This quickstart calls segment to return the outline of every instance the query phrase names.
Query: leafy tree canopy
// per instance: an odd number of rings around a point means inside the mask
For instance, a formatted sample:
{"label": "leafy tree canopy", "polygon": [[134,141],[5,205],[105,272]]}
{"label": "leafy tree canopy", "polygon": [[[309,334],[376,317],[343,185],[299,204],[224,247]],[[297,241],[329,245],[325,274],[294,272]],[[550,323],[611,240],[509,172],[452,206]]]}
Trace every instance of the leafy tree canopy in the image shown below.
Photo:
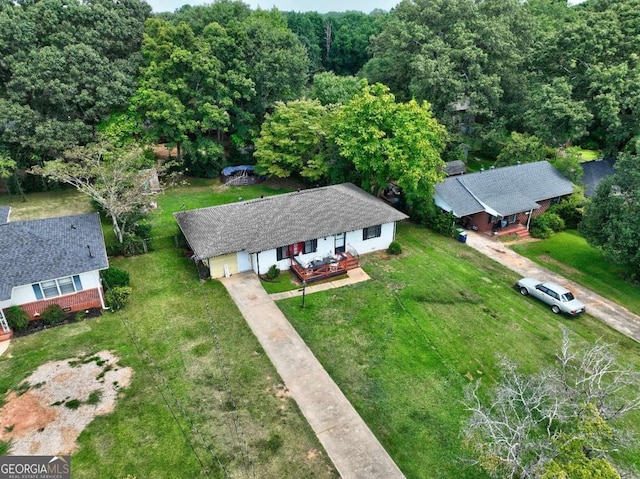
{"label": "leafy tree canopy", "polygon": [[426,102],[420,104],[414,100],[407,103],[397,103],[387,87],[380,84],[365,86],[362,92],[341,108],[333,125],[333,137],[341,156],[351,162],[360,176],[362,187],[377,193],[389,183],[394,181],[402,190],[409,207],[418,200],[430,201],[433,185],[442,179],[444,164],[439,156],[444,148],[447,137],[446,129],[433,118],[430,107]]}
{"label": "leafy tree canopy", "polygon": [[340,76],[336,75],[332,72],[317,73],[313,77],[313,84],[310,93],[310,98],[319,100],[322,105],[339,104],[345,104],[354,97],[357,93],[361,92],[363,88],[367,83],[366,79],[361,79],[351,76]]}
{"label": "leafy tree canopy", "polygon": [[287,103],[278,102],[273,113],[267,116],[262,126],[260,136],[256,142],[256,151],[254,155],[257,159],[257,167],[265,173],[277,177],[284,178],[293,175],[298,175],[310,181],[317,181],[326,177],[329,169],[326,144],[329,129],[331,125],[331,115],[326,107],[322,106],[317,100],[298,100]]}
{"label": "leafy tree canopy", "polygon": [[640,139],[636,139],[633,145],[633,150],[620,155],[615,165],[616,173],[599,184],[595,194],[586,207],[584,217],[580,227],[580,231],[591,245],[600,247],[609,259],[619,264],[625,265],[633,272],[631,276],[636,276],[640,270],[640,217]]}
{"label": "leafy tree canopy", "polygon": [[63,2],[47,0],[39,2],[3,2],[0,6],[0,124],[0,140],[22,166],[29,166],[38,158],[51,158],[64,149],[91,141],[94,135],[94,127],[114,109],[125,107],[135,87],[137,72],[141,62],[140,49],[145,19],[150,15],[150,7],[140,0],[82,2],[78,0]]}

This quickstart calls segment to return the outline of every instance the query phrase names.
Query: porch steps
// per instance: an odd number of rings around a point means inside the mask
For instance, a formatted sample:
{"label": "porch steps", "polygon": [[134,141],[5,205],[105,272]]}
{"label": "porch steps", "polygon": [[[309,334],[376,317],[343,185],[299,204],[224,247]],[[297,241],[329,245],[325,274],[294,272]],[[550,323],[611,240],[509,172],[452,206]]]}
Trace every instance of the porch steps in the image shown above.
{"label": "porch steps", "polygon": [[513,235],[517,235],[521,239],[526,239],[530,238],[530,233],[524,225],[518,224],[512,224],[505,228],[499,230],[499,236]]}
{"label": "porch steps", "polygon": [[355,257],[351,256],[346,260],[344,261],[343,265],[345,270],[349,270],[357,268],[360,266],[359,262]]}

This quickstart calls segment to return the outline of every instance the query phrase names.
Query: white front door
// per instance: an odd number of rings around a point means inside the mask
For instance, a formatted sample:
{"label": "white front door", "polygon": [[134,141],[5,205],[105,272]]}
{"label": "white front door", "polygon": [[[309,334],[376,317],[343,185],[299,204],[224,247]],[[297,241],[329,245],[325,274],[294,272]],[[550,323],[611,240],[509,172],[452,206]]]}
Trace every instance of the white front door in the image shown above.
{"label": "white front door", "polygon": [[251,259],[251,255],[245,251],[237,252],[238,270],[240,272],[250,271],[252,268]]}

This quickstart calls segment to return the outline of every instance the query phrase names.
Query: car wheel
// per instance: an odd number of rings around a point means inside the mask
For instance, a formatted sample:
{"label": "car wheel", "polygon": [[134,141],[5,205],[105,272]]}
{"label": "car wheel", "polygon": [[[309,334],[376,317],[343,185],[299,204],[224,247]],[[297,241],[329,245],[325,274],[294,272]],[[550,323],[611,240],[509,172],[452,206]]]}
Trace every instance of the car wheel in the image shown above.
{"label": "car wheel", "polygon": [[551,307],[553,313],[558,314],[560,313],[560,309],[557,305],[553,305],[552,308]]}
{"label": "car wheel", "polygon": [[522,295],[525,296],[529,294],[528,289],[524,287],[520,287],[520,290],[519,290]]}

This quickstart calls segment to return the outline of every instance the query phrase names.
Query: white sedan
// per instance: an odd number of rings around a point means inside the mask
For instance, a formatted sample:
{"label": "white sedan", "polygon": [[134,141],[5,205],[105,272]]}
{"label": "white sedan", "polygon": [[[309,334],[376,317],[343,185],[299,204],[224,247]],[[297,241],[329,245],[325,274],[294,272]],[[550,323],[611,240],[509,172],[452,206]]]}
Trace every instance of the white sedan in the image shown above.
{"label": "white sedan", "polygon": [[572,316],[578,315],[586,310],[586,306],[574,297],[573,293],[557,283],[551,282],[542,282],[533,278],[522,278],[515,284],[523,296],[530,295],[538,299],[551,306],[552,311],[557,314],[562,312]]}

